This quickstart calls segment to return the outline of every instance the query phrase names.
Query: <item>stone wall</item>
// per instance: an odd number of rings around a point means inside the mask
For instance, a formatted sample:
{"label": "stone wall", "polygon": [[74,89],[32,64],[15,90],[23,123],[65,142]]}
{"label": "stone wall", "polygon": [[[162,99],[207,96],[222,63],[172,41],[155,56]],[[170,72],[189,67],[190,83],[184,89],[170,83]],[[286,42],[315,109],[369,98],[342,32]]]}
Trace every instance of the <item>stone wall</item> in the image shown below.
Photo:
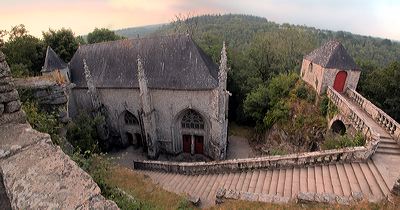
{"label": "stone wall", "polygon": [[53,144],[48,134],[41,133],[33,129],[26,122],[24,113],[20,108],[20,103],[18,99],[18,93],[15,89],[10,76],[10,70],[4,59],[4,55],[0,51],[0,98],[2,109],[0,115],[0,205],[1,209],[113,209],[118,209],[115,203],[106,199],[102,196],[99,188],[90,176],[85,172],[73,161],[57,146]]}
{"label": "stone wall", "polygon": [[67,123],[69,119],[68,114],[68,108],[67,106],[69,98],[70,90],[74,85],[70,83],[64,83],[56,78],[55,78],[50,75],[46,76],[33,77],[23,78],[18,78],[14,79],[15,86],[17,89],[29,92],[39,104],[39,108],[48,112],[53,112],[57,113],[59,118],[62,123]]}
{"label": "stone wall", "polygon": [[17,91],[14,87],[11,76],[11,73],[7,63],[5,60],[5,55],[0,51],[0,126],[5,124],[12,123],[24,123],[26,120],[24,113],[20,110],[21,104],[19,100],[19,96]]}

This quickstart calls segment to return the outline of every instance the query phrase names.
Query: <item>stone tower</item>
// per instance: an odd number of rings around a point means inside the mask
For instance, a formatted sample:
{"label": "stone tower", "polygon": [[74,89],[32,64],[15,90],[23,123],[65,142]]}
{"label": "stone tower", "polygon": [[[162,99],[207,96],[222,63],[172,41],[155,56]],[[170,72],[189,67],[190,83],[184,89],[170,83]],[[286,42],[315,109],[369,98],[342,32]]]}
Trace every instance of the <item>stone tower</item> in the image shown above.
{"label": "stone tower", "polygon": [[327,42],[319,48],[313,51],[304,57],[301,69],[301,78],[310,85],[321,95],[325,93],[329,85],[339,92],[344,92],[348,88],[355,90],[357,86],[361,71],[361,70],[357,65],[341,43],[334,40],[332,40]]}
{"label": "stone tower", "polygon": [[141,113],[143,121],[143,125],[145,133],[145,137],[148,149],[148,156],[153,159],[157,158],[158,154],[157,136],[156,125],[155,111],[152,104],[151,97],[148,87],[148,81],[145,74],[143,64],[139,55],[137,60],[138,78],[140,92],[141,104]]}

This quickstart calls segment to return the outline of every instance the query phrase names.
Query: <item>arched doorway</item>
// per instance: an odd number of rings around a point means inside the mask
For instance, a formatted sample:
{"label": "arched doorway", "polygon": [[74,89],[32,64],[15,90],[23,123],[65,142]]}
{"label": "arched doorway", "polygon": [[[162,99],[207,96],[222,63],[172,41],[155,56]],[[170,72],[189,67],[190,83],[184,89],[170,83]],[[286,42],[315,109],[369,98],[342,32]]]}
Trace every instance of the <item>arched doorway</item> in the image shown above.
{"label": "arched doorway", "polygon": [[182,138],[182,148],[184,153],[199,154],[205,154],[205,134],[206,136],[205,127],[205,123],[201,115],[194,110],[190,109],[186,110],[180,121],[180,125]]}
{"label": "arched doorway", "polygon": [[347,72],[345,71],[339,71],[336,76],[335,79],[333,87],[336,91],[341,92],[343,92],[347,76]]}
{"label": "arched doorway", "polygon": [[337,120],[333,122],[331,126],[331,130],[335,133],[342,135],[344,135],[346,132],[346,127],[344,123],[340,120]]}
{"label": "arched doorway", "polygon": [[145,150],[146,145],[143,141],[143,139],[141,135],[140,125],[138,120],[132,113],[128,111],[124,111],[120,116],[120,129],[122,141],[123,141],[125,145],[130,146],[128,145],[132,145],[138,148],[143,146]]}

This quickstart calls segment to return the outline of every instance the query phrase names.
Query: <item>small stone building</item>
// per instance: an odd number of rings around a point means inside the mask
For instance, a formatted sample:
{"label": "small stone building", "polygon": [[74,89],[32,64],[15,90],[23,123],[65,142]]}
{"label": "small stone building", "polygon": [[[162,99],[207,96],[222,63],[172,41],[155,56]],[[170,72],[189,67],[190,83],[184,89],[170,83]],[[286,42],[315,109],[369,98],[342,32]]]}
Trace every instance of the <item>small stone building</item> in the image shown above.
{"label": "small stone building", "polygon": [[75,86],[72,90],[69,99],[69,113],[72,118],[76,117],[80,112],[90,112],[100,108],[106,113],[107,125],[110,131],[104,134],[116,137],[125,146],[131,144],[145,149],[150,158],[156,158],[160,152],[175,154],[184,153],[203,154],[214,159],[225,159],[227,140],[227,110],[229,93],[226,89],[227,84],[227,62],[225,45],[221,53],[221,63],[219,67],[198,46],[188,35],[171,35],[148,38],[129,39],[85,45],[80,46],[68,65],[71,81]]}
{"label": "small stone building", "polygon": [[321,95],[326,92],[328,86],[332,86],[336,91],[341,92],[345,91],[345,88],[356,89],[359,79],[361,71],[352,58],[340,42],[333,40],[327,42],[319,48],[314,50],[303,59],[301,70],[301,76],[303,80],[316,89],[317,93]]}

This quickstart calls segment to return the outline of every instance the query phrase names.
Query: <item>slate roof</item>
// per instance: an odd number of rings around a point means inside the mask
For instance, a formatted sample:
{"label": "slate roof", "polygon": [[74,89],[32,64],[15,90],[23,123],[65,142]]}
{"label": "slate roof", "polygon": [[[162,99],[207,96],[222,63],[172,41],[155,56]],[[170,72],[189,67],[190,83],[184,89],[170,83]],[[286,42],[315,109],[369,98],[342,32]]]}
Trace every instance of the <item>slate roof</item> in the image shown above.
{"label": "slate roof", "polygon": [[218,67],[197,45],[191,38],[185,35],[171,35],[148,38],[128,39],[85,45],[80,46],[69,64],[72,82],[76,84],[76,87],[86,87],[86,81],[84,76],[83,59],[85,59],[95,83],[95,87],[108,88],[138,88],[137,69],[137,58],[139,54],[142,59],[149,88],[194,90],[201,89],[215,89],[218,85]]}
{"label": "slate roof", "polygon": [[63,69],[67,67],[67,64],[63,61],[60,58],[49,45],[47,48],[45,61],[43,66],[41,72],[50,72],[56,69],[60,69],[59,70]]}
{"label": "slate roof", "polygon": [[343,45],[339,42],[335,40],[330,40],[320,47],[321,48],[316,49],[306,56],[304,58],[325,68],[334,68],[344,70],[361,70],[354,61],[352,57],[349,55]]}

